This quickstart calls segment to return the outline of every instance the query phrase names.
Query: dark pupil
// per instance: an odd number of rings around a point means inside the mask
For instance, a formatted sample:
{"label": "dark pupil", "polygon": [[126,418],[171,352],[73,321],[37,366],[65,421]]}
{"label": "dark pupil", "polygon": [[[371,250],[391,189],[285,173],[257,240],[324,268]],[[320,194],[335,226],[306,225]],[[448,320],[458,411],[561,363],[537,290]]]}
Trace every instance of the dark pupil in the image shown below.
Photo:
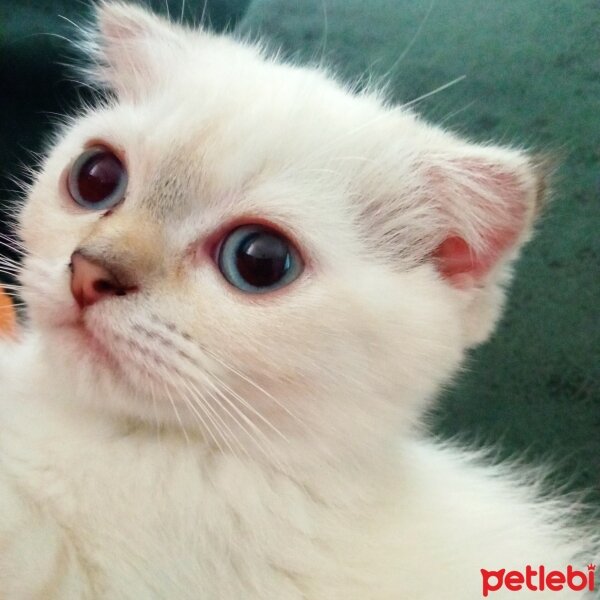
{"label": "dark pupil", "polygon": [[119,160],[113,154],[106,152],[102,152],[89,158],[81,167],[77,179],[80,197],[85,201],[91,203],[101,202],[110,196],[117,188],[123,174],[123,168]]}
{"label": "dark pupil", "polygon": [[281,280],[289,269],[291,260],[288,246],[284,240],[277,236],[269,233],[259,232],[247,236],[241,243],[236,252],[236,266],[241,277],[248,283],[256,287],[267,287],[275,284]]}

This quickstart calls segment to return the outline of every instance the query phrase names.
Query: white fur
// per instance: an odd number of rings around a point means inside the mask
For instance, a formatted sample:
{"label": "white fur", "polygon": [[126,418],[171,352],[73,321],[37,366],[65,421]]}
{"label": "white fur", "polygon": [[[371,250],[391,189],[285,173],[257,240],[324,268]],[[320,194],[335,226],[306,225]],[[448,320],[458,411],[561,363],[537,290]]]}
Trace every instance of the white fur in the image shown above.
{"label": "white fur", "polygon": [[[0,592],[2,599],[56,598],[272,600],[467,600],[481,598],[481,569],[522,568],[527,564],[561,568],[593,562],[592,536],[567,524],[576,507],[539,498],[525,471],[484,464],[484,459],[428,439],[419,423],[430,400],[458,369],[466,349],[488,337],[498,317],[511,262],[531,228],[539,182],[530,159],[520,151],[471,144],[423,122],[404,109],[387,107],[374,92],[357,96],[318,71],[277,63],[250,46],[204,32],[183,30],[126,4],[101,4],[98,31],[86,45],[96,60],[93,76],[117,95],[66,126],[38,175],[21,216],[20,232],[28,251],[22,278],[31,323],[19,342],[3,342],[0,363]],[[202,248],[206,239],[239,217],[268,219],[295,239],[307,263],[299,280],[273,295],[248,297],[231,289]],[[130,184],[125,202],[107,217],[75,207],[64,190],[64,171],[91,140],[102,140],[124,153]],[[100,302],[80,313],[69,291],[69,257],[78,247],[115,261],[139,278],[141,292]],[[440,275],[433,253],[452,234],[465,238],[475,255],[495,258],[486,273],[454,281]],[[80,320],[109,354],[108,362],[87,348]],[[573,598],[582,594],[552,592],[534,597]],[[495,249],[493,239],[498,230],[510,243]],[[505,590],[489,597],[512,598]]]}

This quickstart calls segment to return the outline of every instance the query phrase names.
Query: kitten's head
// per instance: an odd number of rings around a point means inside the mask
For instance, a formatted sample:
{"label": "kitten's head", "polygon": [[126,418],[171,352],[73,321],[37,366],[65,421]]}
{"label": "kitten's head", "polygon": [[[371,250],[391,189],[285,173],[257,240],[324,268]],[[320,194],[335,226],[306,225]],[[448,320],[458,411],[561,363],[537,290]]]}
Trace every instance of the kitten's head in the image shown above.
{"label": "kitten's head", "polygon": [[29,252],[23,278],[33,328],[39,332],[54,367],[63,373],[71,396],[116,414],[185,426],[221,446],[273,436],[317,431],[319,439],[360,439],[360,434],[412,421],[426,400],[456,371],[466,348],[487,339],[498,317],[510,263],[530,231],[541,186],[533,165],[521,151],[472,144],[425,123],[404,108],[385,105],[374,93],[354,94],[319,71],[279,63],[256,48],[227,38],[169,23],[134,6],[102,2],[98,9],[98,28],[88,46],[95,62],[92,76],[112,92],[109,100],[72,121],[50,154],[36,180],[21,219],[21,232]]}

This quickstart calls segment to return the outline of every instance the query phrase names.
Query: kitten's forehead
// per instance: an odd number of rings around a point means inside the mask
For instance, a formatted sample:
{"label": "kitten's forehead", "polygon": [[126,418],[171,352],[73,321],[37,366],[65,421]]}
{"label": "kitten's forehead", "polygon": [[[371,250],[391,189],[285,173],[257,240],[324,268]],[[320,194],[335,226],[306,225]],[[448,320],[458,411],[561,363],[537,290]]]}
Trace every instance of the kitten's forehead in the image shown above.
{"label": "kitten's forehead", "polygon": [[340,154],[357,151],[358,140],[370,137],[369,125],[384,121],[388,115],[374,98],[369,96],[357,97],[328,79],[323,72],[270,62],[244,47],[217,44],[213,50],[210,45],[204,45],[194,53],[183,52],[168,74],[143,96],[135,98],[134,109],[139,115],[124,118],[138,124],[144,137],[165,149],[165,140],[169,140],[170,148],[210,163],[215,172],[221,164],[235,163],[246,178],[268,165],[269,169],[302,168],[318,166]]}
{"label": "kitten's forehead", "polygon": [[[250,211],[271,208],[295,210],[300,202],[304,212],[326,210],[329,214],[337,208],[330,202],[323,206],[329,194],[343,193],[344,180],[339,159],[358,158],[356,148],[345,149],[348,141],[354,142],[349,119],[332,118],[327,107],[316,101],[318,90],[300,97],[286,89],[287,78],[284,73],[277,73],[269,88],[248,83],[245,88],[235,81],[229,89],[224,81],[210,82],[204,77],[188,80],[185,86],[169,86],[140,103],[117,105],[113,110],[111,134],[124,149],[139,187],[144,186],[139,200],[154,213],[163,217],[183,217],[192,205],[210,207],[235,200],[248,203],[244,210]],[[222,103],[213,101],[216,92],[211,86],[215,86],[224,99]],[[279,186],[280,196],[275,200],[275,188]],[[273,97],[281,89],[277,102]]]}
{"label": "kitten's forehead", "polygon": [[[141,104],[120,103],[108,108],[103,115],[94,115],[81,129],[72,150],[74,156],[88,140],[102,139],[122,152],[129,172],[128,194],[119,212],[134,218],[127,223],[135,224],[135,215],[161,225],[173,249],[180,249],[238,222],[258,220],[270,222],[301,242],[307,248],[320,248],[322,256],[329,260],[349,247],[352,231],[351,220],[344,205],[344,190],[328,168],[321,169],[322,161],[313,162],[310,153],[319,151],[282,126],[270,129],[260,120],[256,120],[258,108],[247,103],[235,114],[222,115],[219,111],[203,107],[201,94],[172,110],[174,94],[172,90]],[[305,153],[298,150],[301,143],[305,145]]]}
{"label": "kitten's forehead", "polygon": [[[355,95],[329,78],[323,71],[285,65],[264,57],[252,47],[202,33],[177,33],[177,41],[170,39],[159,56],[154,50],[162,42],[144,46],[144,64],[137,74],[153,76],[152,85],[135,90],[140,78],[128,76],[127,63],[119,70],[118,57],[112,55],[117,86],[116,102],[100,118],[100,130],[88,127],[87,138],[101,138],[123,150],[130,176],[127,202],[123,209],[128,212],[141,208],[161,222],[179,224],[185,220],[209,231],[235,219],[260,217],[293,232],[294,227],[306,235],[314,235],[315,246],[347,247],[340,239],[352,240],[353,219],[358,218],[354,199],[366,194],[381,193],[382,152],[390,155],[390,138],[400,115],[413,129],[407,137],[414,143],[416,123],[412,116],[385,109],[375,95]],[[396,156],[391,174],[400,171]],[[131,44],[120,48],[130,52]]]}

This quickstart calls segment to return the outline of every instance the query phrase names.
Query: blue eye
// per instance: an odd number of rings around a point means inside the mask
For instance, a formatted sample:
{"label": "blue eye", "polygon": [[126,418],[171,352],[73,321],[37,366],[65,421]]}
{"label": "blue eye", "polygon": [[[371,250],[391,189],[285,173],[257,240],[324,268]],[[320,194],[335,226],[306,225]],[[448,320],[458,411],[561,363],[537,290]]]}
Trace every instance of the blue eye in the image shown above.
{"label": "blue eye", "polygon": [[303,265],[298,252],[284,236],[268,228],[258,225],[249,225],[239,227],[230,233],[224,240],[219,251],[218,264],[222,274],[228,282],[242,291],[250,293],[265,293],[287,285],[296,279],[302,271]]}
{"label": "blue eye", "polygon": [[127,186],[128,179],[126,170],[122,162],[112,151],[102,146],[95,146],[83,152],[75,161],[68,174],[67,186],[70,194],[74,201],[84,208],[92,210],[106,210],[112,208],[123,199]]}

